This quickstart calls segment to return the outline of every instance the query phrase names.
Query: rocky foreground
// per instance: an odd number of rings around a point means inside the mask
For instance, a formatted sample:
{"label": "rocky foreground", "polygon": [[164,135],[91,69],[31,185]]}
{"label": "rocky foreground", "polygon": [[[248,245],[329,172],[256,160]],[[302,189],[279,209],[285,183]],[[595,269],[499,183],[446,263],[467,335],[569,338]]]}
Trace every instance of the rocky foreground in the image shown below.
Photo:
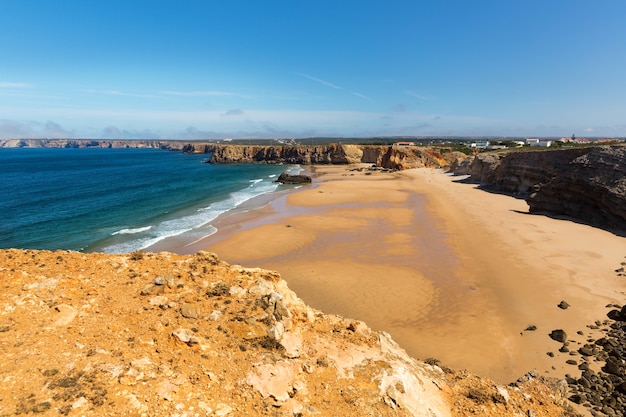
{"label": "rocky foreground", "polygon": [[506,387],[468,373],[448,370],[433,359],[421,362],[409,357],[387,334],[374,332],[361,322],[322,313],[305,305],[275,272],[230,265],[205,252],[187,256],[168,253],[115,255],[39,251],[1,250],[0,259],[0,415],[60,415],[229,416],[254,415],[289,416],[469,416],[576,416],[567,406],[567,381],[546,380],[532,372]]}

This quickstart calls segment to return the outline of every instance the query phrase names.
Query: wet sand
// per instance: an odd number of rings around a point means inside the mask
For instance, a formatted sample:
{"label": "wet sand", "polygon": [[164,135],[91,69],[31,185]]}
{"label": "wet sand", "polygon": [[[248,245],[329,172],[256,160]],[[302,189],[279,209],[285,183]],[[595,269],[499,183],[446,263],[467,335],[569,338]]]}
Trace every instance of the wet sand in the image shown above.
{"label": "wet sand", "polygon": [[[568,332],[574,348],[584,341],[591,331],[585,326],[605,317],[608,303],[624,303],[625,280],[614,273],[626,255],[626,239],[598,229],[568,221],[527,214],[527,203],[512,197],[490,193],[433,169],[417,169],[394,173],[376,172],[368,176],[345,166],[313,167],[314,184],[280,196],[259,209],[224,217],[217,225],[219,232],[186,251],[202,248],[216,253],[226,262],[276,270],[303,300],[320,310],[364,321],[374,329],[386,331],[415,358],[435,357],[454,369],[466,369],[503,383],[510,382],[532,369],[559,377],[578,370],[564,362],[571,356],[558,352],[560,344],[547,337],[551,330],[560,328]],[[563,299],[572,306],[566,311],[556,306]],[[537,325],[537,331],[523,331],[529,325]]]}

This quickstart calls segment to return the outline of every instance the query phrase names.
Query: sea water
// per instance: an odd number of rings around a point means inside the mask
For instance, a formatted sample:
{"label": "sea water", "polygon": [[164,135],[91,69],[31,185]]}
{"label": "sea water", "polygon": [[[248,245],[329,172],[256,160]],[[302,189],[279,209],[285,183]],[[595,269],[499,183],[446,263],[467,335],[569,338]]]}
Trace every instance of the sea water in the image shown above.
{"label": "sea water", "polygon": [[191,154],[153,149],[0,149],[0,248],[55,249],[125,253],[144,249],[173,237],[179,241],[194,242],[215,232],[214,221],[220,215],[236,209],[243,203],[260,195],[276,192],[280,186],[274,182],[281,171],[298,172],[299,167],[261,164],[237,164],[219,165],[203,163],[209,155]]}

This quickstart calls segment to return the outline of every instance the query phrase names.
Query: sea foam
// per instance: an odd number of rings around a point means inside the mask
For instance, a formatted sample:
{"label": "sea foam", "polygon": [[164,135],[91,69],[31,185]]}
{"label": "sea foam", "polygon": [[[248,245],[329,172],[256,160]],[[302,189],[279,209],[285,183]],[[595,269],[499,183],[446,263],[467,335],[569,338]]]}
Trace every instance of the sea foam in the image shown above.
{"label": "sea foam", "polygon": [[153,227],[151,226],[147,226],[145,227],[122,229],[113,233],[112,234],[112,235],[125,234],[131,234],[140,233],[151,229]]}
{"label": "sea foam", "polygon": [[142,227],[123,229],[112,234],[117,235],[125,234],[134,236],[131,240],[127,240],[106,246],[102,250],[107,253],[127,253],[146,249],[166,239],[184,235],[185,240],[197,241],[214,233],[218,230],[210,224],[221,215],[236,208],[245,202],[255,197],[275,191],[280,184],[263,179],[250,180],[250,185],[243,189],[231,193],[226,199],[212,203],[208,206],[197,209],[194,213],[162,221],[154,225]]}

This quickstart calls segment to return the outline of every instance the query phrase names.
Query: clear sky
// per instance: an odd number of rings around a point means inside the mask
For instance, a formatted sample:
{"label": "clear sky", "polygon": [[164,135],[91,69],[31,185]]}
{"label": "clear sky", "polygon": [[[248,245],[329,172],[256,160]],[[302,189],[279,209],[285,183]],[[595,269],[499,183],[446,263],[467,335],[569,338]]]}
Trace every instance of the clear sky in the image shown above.
{"label": "clear sky", "polygon": [[0,138],[38,137],[113,138],[179,138],[184,139],[277,137],[429,135],[562,136],[626,136],[626,0],[317,0],[125,1],[109,0],[0,0]]}

